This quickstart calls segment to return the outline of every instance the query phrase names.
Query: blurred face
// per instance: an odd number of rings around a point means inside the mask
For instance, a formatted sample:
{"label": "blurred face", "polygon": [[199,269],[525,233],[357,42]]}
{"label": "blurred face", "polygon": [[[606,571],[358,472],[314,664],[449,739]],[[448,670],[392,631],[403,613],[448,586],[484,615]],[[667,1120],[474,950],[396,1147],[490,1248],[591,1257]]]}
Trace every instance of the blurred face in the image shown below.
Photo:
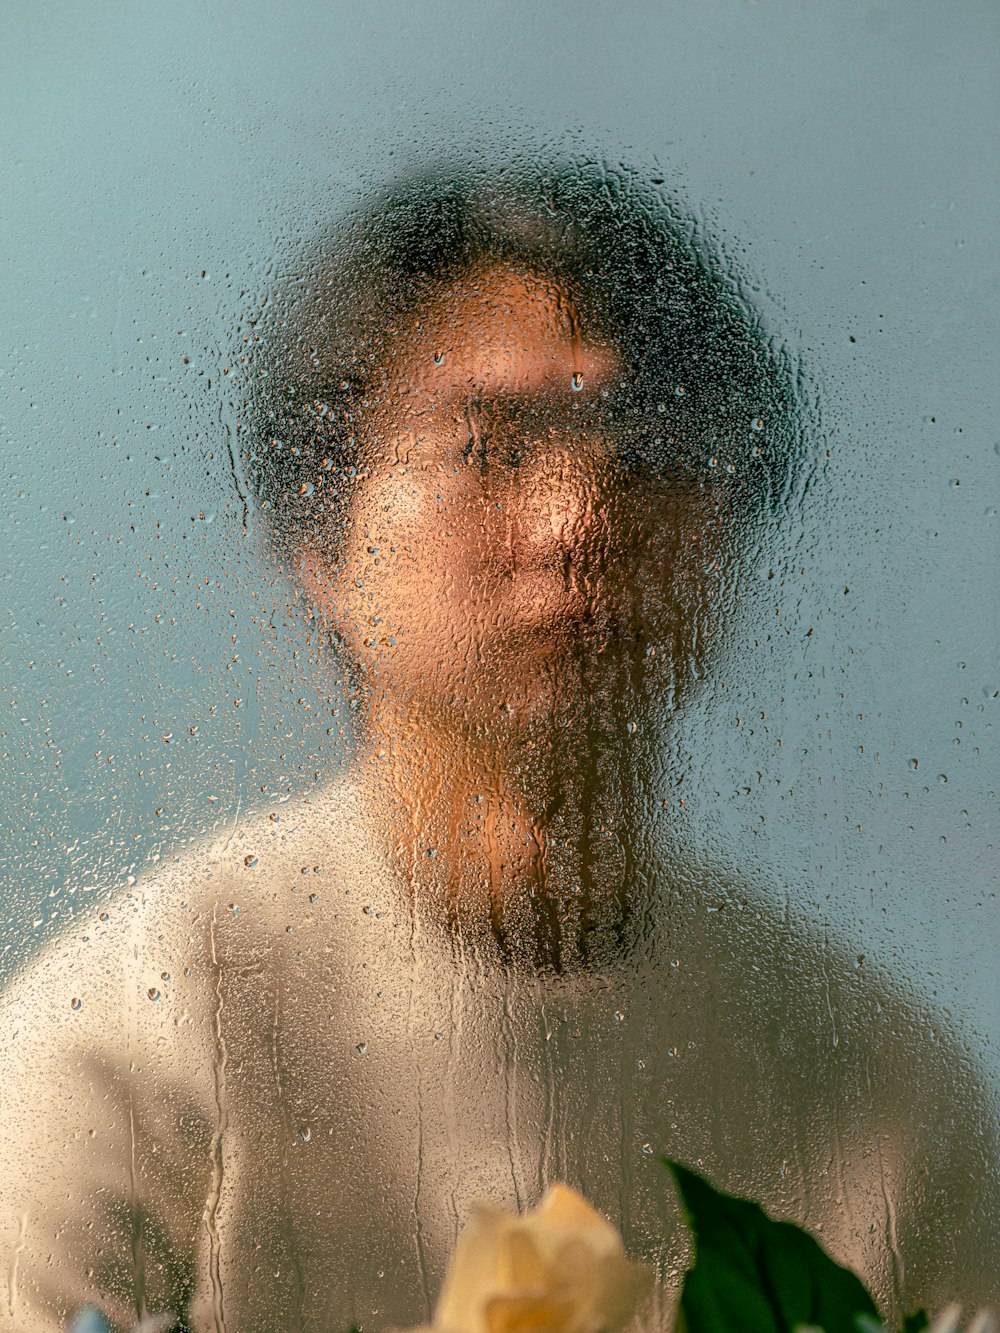
{"label": "blurred face", "polygon": [[616,351],[593,341],[558,288],[499,267],[485,269],[442,291],[421,314],[418,326],[395,333],[391,375],[360,429],[361,470],[336,563],[321,543],[305,552],[304,577],[310,591],[369,674],[398,698],[481,726],[498,717],[532,717],[623,675],[670,665],[688,651],[705,502],[621,465],[625,415],[615,409],[629,394]]}

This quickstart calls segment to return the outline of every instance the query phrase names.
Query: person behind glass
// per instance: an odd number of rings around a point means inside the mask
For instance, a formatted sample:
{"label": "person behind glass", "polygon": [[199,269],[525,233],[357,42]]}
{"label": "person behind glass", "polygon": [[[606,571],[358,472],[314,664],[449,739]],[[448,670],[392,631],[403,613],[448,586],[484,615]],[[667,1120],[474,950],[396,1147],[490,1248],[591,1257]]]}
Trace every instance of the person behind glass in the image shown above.
{"label": "person behind glass", "polygon": [[487,176],[455,171],[402,180],[318,246],[297,297],[270,301],[255,333],[261,384],[249,470],[271,545],[309,602],[308,637],[329,641],[328,668],[356,720],[349,770],[317,795],[271,809],[150,875],[27,970],[6,996],[0,1177],[7,1283],[0,1328],[63,1329],[87,1305],[120,1327],[164,1311],[167,1327],[241,1331],[403,1325],[426,1318],[457,1230],[477,1196],[526,1207],[556,1178],[578,1187],[622,1227],[630,1253],[658,1265],[667,1321],[688,1250],[657,1154],[664,1150],[808,1226],[872,1284],[885,1310],[998,1297],[996,1118],[983,1080],[955,1032],[850,952],[685,844],[669,725],[719,667],[742,564],[764,546],[809,463],[811,422],[793,370],[684,217],[630,175],[569,165]]}

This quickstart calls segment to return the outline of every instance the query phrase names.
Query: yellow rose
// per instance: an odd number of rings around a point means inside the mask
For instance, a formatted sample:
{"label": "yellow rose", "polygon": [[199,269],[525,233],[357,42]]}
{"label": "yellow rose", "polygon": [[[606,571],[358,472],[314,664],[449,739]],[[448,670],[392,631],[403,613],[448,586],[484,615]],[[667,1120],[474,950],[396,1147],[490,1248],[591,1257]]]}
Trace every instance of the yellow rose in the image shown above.
{"label": "yellow rose", "polygon": [[536,1209],[518,1218],[490,1204],[478,1205],[457,1244],[433,1318],[432,1333],[612,1333],[625,1325],[653,1281],[650,1269],[627,1260],[617,1230],[571,1188],[553,1184]]}

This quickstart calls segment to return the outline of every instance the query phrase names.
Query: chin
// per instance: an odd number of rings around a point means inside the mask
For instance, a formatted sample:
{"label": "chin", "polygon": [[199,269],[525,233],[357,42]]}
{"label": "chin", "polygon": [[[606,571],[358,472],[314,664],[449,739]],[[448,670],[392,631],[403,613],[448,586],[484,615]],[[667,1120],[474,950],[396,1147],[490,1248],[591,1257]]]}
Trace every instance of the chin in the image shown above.
{"label": "chin", "polygon": [[[653,689],[653,678],[644,669],[652,660],[657,678],[670,673],[664,633],[656,636],[630,618],[617,621],[606,611],[598,616],[570,612],[507,622],[478,638],[476,655],[448,662],[428,645],[408,657],[387,656],[371,670],[386,693],[415,704],[420,711],[463,725],[501,729],[519,721],[544,721],[552,723],[577,714],[581,704],[633,692],[643,676]],[[443,631],[439,644],[457,642],[458,632]],[[650,642],[661,646],[654,660],[647,657]]]}

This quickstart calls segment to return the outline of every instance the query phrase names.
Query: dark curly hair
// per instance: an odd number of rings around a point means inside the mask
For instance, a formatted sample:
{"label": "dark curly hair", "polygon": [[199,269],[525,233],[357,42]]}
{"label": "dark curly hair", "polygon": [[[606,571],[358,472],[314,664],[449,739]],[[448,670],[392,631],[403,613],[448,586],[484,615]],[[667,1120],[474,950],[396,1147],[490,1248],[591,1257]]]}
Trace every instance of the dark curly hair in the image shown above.
{"label": "dark curly hair", "polygon": [[756,518],[771,513],[788,493],[804,451],[803,413],[792,365],[767,337],[757,312],[695,224],[659,187],[623,170],[566,162],[500,170],[444,169],[398,179],[341,221],[315,245],[288,291],[271,301],[257,329],[267,376],[260,379],[247,465],[252,490],[268,516],[272,541],[279,554],[290,558],[310,534],[320,532],[333,549],[358,476],[363,472],[360,438],[365,417],[390,382],[398,334],[445,287],[487,264],[503,264],[567,292],[590,341],[612,347],[623,370],[615,400],[623,465],[644,467],[689,486],[727,487],[729,511]]}

